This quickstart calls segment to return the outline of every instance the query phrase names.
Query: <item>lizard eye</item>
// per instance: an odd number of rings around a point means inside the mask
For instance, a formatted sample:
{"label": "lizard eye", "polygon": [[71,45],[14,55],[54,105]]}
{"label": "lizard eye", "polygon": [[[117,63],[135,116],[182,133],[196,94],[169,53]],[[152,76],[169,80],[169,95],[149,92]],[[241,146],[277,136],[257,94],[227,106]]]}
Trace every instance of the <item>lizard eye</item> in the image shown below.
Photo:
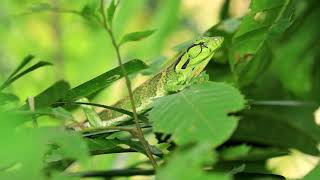
{"label": "lizard eye", "polygon": [[207,43],[203,42],[201,43],[200,44],[201,48],[208,48]]}
{"label": "lizard eye", "polygon": [[181,69],[186,69],[190,61],[190,59],[186,59],[188,60],[182,65]]}

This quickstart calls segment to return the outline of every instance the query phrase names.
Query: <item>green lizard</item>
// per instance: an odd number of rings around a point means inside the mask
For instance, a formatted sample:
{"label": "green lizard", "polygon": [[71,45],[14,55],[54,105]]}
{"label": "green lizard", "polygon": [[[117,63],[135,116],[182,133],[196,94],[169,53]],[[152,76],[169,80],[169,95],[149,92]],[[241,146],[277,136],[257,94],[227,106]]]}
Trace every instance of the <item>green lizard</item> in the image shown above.
{"label": "green lizard", "polygon": [[[150,79],[135,89],[133,93],[136,104],[137,110],[140,113],[147,109],[153,99],[163,96],[171,92],[176,92],[182,89],[190,84],[204,69],[214,54],[221,46],[223,42],[224,38],[222,37],[202,37],[197,40],[184,51],[180,54],[176,60],[164,68],[164,70],[160,72]],[[124,119],[129,119],[129,117],[118,112],[106,109],[99,113],[100,118],[104,121],[104,126],[114,126],[126,120]],[[131,111],[131,106],[130,101],[128,97],[126,97],[112,106],[130,111]]]}

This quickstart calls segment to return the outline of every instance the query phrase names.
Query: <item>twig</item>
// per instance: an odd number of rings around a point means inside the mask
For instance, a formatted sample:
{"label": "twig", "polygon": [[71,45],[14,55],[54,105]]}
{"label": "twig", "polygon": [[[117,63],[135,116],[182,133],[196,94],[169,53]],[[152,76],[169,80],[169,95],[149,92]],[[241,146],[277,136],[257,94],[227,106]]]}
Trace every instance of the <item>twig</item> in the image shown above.
{"label": "twig", "polygon": [[[54,49],[53,55],[56,66],[56,72],[55,74],[57,79],[62,79],[64,76],[64,54],[62,44],[63,38],[61,24],[61,14],[57,11],[53,13],[52,14],[52,20],[51,24],[52,28],[52,32]],[[60,5],[60,0],[51,0],[51,2],[53,5],[53,7],[59,9]]]}
{"label": "twig", "polygon": [[[28,104],[31,112],[35,112],[35,104],[34,97],[30,96],[29,98],[28,96]],[[38,127],[38,123],[36,118],[33,114],[32,116],[33,120],[33,125],[34,127]]]}
{"label": "twig", "polygon": [[267,101],[261,100],[252,100],[248,102],[250,103],[249,104],[253,105],[270,106],[282,106],[295,107],[310,106],[314,106],[318,104],[315,102],[302,101],[286,100],[265,100]]}
{"label": "twig", "polygon": [[139,175],[154,175],[155,171],[153,170],[134,169],[124,169],[122,170],[116,170],[102,171],[98,171],[84,172],[69,174],[72,176],[78,176],[83,178],[88,177],[102,177],[106,178],[117,177],[123,177]]}
{"label": "twig", "polygon": [[143,132],[140,126],[136,109],[135,104],[134,96],[133,95],[131,86],[130,81],[127,74],[125,69],[122,63],[119,47],[119,46],[116,41],[112,29],[108,27],[106,15],[104,9],[105,9],[103,0],[100,0],[100,9],[103,21],[103,26],[105,30],[106,30],[110,37],[113,45],[115,49],[118,61],[118,63],[124,76],[126,84],[128,91],[129,97],[131,104],[134,117],[134,121],[136,125],[136,136],[139,140],[143,146],[145,150],[147,156],[150,160],[155,170],[158,166],[157,163],[152,154],[148,143],[144,137]]}

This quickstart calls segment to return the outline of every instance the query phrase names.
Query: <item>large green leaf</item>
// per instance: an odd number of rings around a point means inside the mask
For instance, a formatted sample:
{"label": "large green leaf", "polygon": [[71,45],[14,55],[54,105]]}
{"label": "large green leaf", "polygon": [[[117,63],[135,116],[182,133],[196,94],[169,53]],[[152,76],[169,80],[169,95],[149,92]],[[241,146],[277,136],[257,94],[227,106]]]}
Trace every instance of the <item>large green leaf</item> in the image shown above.
{"label": "large green leaf", "polygon": [[[64,101],[74,101],[83,97],[86,97],[95,93],[107,87],[116,81],[123,77],[122,71],[121,71],[120,67],[117,67],[100,75],[86,82],[85,82],[78,86],[69,90],[66,95],[64,99]],[[125,69],[127,70],[127,74],[131,74],[136,72],[147,67],[145,63],[140,60],[132,60],[128,62],[124,64],[123,64]]]}
{"label": "large green leaf", "polygon": [[174,153],[169,159],[167,163],[158,170],[156,175],[157,179],[162,180],[172,179],[195,180],[227,180],[232,178],[228,174],[211,172],[205,172],[203,169],[203,165],[210,163],[214,163],[215,159],[213,152],[208,144],[202,144],[194,147],[188,150],[181,150]]}
{"label": "large green leaf", "polygon": [[183,144],[195,142],[208,142],[214,146],[221,144],[229,138],[235,129],[238,121],[236,117],[227,114],[229,113],[238,111],[244,108],[245,101],[244,98],[236,88],[224,83],[206,82],[206,83],[194,85],[178,93],[161,98],[156,101],[153,108],[149,113],[149,118],[153,123],[154,127],[154,131],[171,134],[174,141],[178,144]]}

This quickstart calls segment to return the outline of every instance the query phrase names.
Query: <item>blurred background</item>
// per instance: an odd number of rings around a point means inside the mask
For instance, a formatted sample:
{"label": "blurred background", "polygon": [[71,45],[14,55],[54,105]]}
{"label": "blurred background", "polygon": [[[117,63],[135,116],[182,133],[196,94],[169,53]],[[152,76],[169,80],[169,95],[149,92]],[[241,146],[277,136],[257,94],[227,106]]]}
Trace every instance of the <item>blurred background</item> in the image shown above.
{"label": "blurred background", "polygon": [[[117,65],[114,51],[106,33],[97,25],[73,13],[57,13],[45,11],[40,11],[43,1],[35,0],[3,0],[0,7],[0,82],[8,75],[27,54],[34,54],[38,60],[51,61],[55,66],[41,69],[26,76],[10,87],[10,91],[24,99],[28,96],[37,94],[59,79],[66,79],[73,87],[109,70]],[[172,48],[201,34],[218,22],[219,11],[224,0],[202,0],[198,1],[186,0],[123,0],[114,21],[114,29],[118,40],[125,33],[150,29],[157,29],[156,33],[146,40],[126,45],[122,50],[122,55],[126,61],[137,57],[148,64],[162,56],[170,57],[175,54]],[[53,0],[47,2],[64,11],[80,11],[85,5],[96,2],[91,0]],[[249,5],[249,0],[234,0],[232,15],[237,17],[241,16],[246,12]],[[107,102],[116,100],[110,98],[103,92],[100,99]]]}

